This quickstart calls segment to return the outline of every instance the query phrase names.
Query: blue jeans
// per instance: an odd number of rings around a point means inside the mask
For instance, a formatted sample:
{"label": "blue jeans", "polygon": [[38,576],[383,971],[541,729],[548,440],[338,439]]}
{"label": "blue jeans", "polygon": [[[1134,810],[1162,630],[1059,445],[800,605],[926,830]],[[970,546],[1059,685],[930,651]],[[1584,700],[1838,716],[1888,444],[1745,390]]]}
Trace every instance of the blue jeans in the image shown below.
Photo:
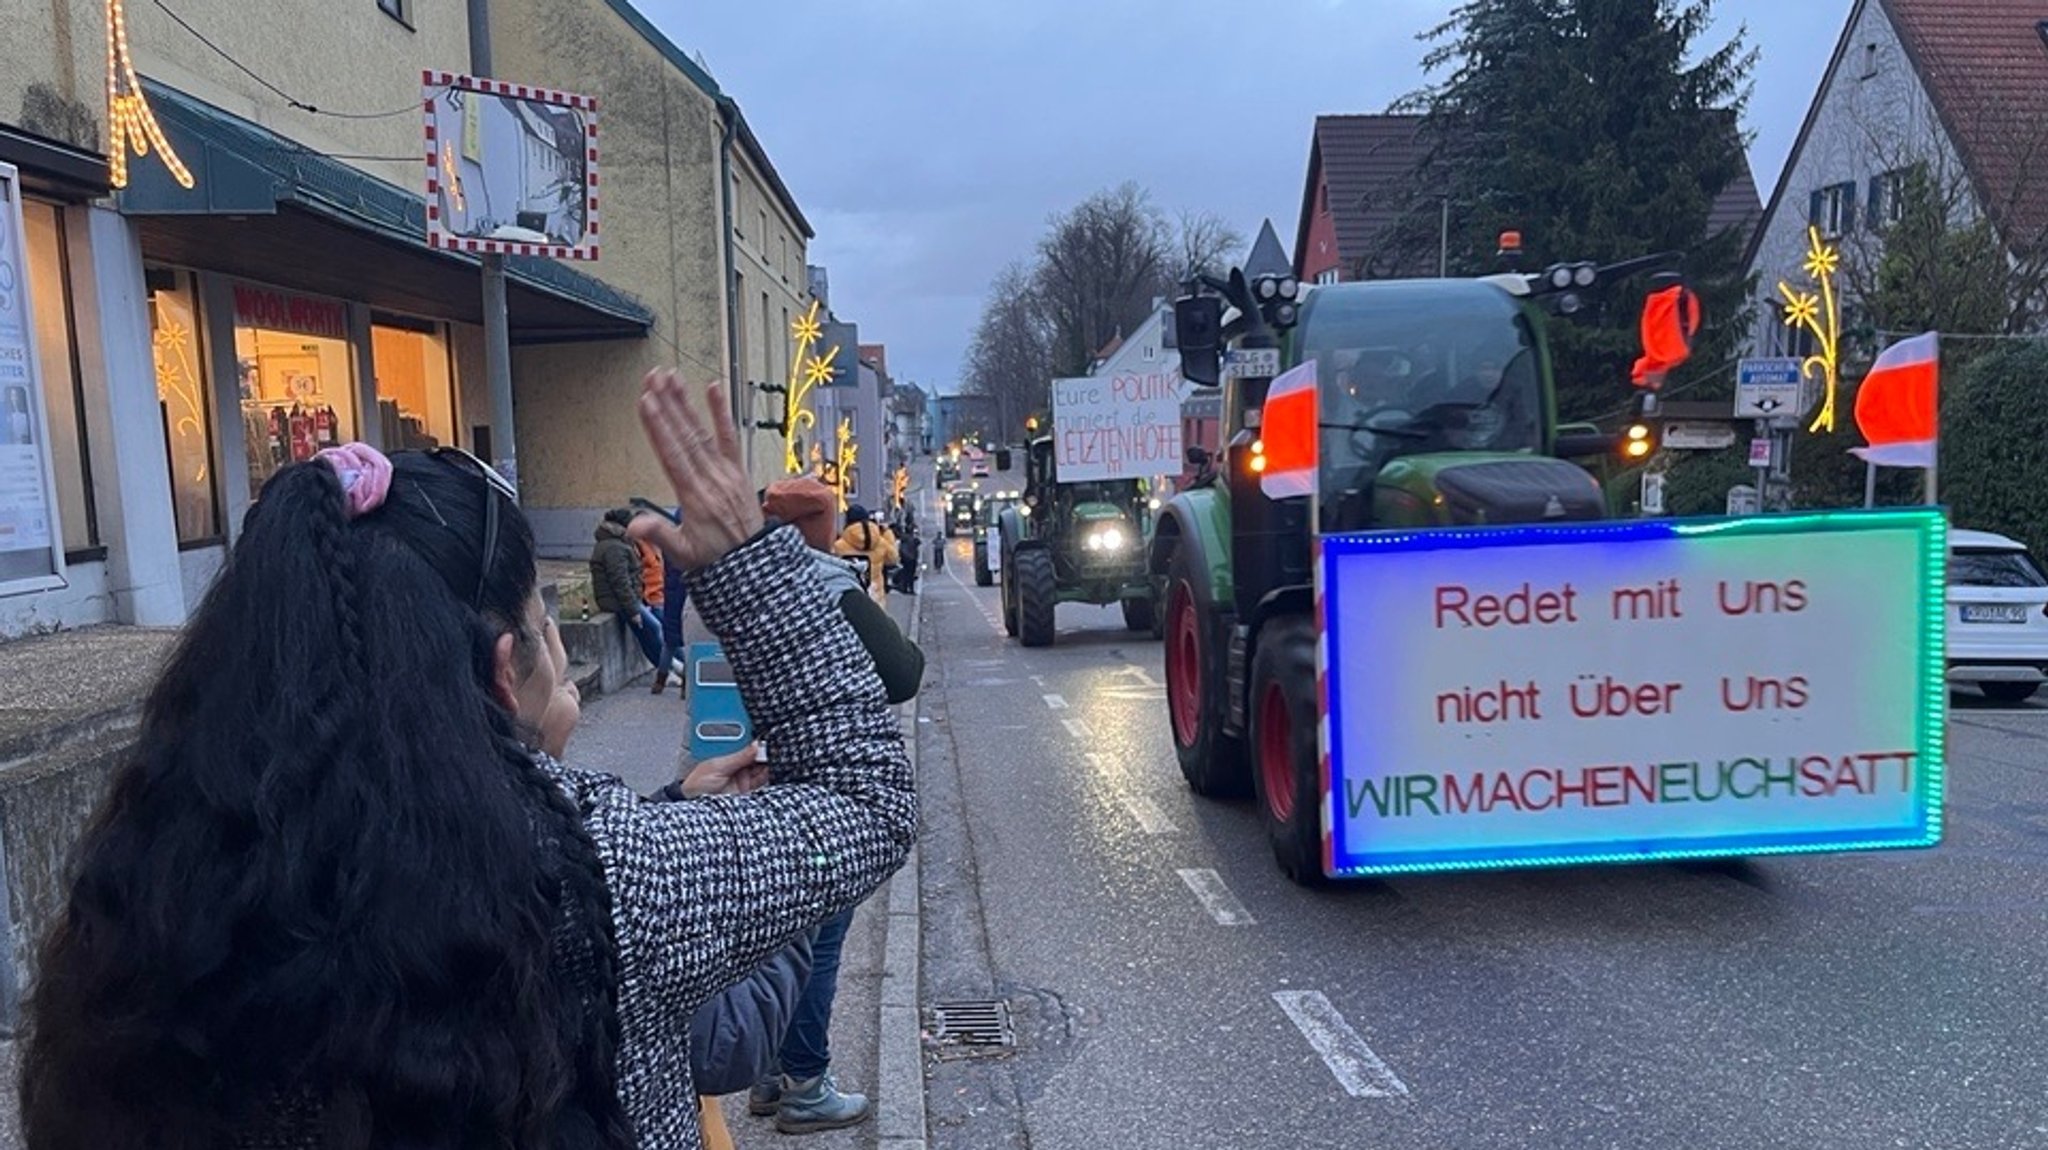
{"label": "blue jeans", "polygon": [[681,659],[686,651],[683,625],[687,594],[687,587],[678,571],[670,569],[665,571],[664,590],[664,601],[661,613],[661,626],[663,645],[659,667]]}
{"label": "blue jeans", "polygon": [[779,1060],[783,1073],[792,1080],[805,1081],[824,1073],[830,1066],[829,1031],[843,944],[855,910],[850,909],[822,924],[812,950],[812,969],[780,1048]]}
{"label": "blue jeans", "polygon": [[640,626],[634,627],[621,616],[621,623],[626,626],[652,666],[659,668],[663,665],[661,661],[663,640],[661,617],[650,607],[643,603],[638,608]]}

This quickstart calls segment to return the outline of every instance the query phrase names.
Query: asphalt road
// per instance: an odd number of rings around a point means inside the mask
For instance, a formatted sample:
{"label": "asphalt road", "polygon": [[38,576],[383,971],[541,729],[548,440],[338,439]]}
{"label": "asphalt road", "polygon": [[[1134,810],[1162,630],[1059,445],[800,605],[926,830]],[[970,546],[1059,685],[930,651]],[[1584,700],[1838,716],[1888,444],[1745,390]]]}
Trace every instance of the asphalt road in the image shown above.
{"label": "asphalt road", "polygon": [[1590,868],[1406,879],[1312,892],[1293,886],[1274,867],[1249,802],[1219,803],[1190,795],[1175,766],[1163,698],[1160,644],[1124,631],[1114,609],[1062,606],[1056,646],[1029,652],[1001,636],[995,589],[973,588],[965,539],[923,584],[924,644],[931,661],[923,703],[925,1000],[1004,999],[1015,1012],[1018,1046],[1001,1055],[936,1059],[928,1072],[932,1148],[1478,1147],[2048,1147],[2048,733],[2048,707],[1994,709],[1961,700],[1951,718],[1947,841],[1935,851],[1788,858],[1729,865]]}

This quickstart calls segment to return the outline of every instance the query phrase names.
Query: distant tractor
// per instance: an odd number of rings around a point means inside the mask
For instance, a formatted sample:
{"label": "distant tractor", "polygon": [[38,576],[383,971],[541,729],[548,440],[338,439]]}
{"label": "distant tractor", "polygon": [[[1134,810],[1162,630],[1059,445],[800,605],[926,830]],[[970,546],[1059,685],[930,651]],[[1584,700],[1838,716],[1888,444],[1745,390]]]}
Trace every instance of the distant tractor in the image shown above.
{"label": "distant tractor", "polygon": [[1145,568],[1145,546],[1150,533],[1151,513],[1143,480],[1129,479],[1060,483],[1055,472],[1054,440],[1044,436],[1028,445],[1023,500],[999,515],[1001,600],[1006,631],[1028,647],[1051,646],[1055,636],[1055,609],[1059,603],[1121,604],[1125,625],[1133,631],[1151,631],[1155,608],[1153,582]]}
{"label": "distant tractor", "polygon": [[959,489],[950,493],[947,499],[943,525],[945,537],[949,539],[971,532],[979,516],[979,497],[973,490]]}
{"label": "distant tractor", "polygon": [[990,530],[998,526],[1000,514],[1019,503],[1020,496],[1014,491],[1003,491],[985,497],[982,502],[982,512],[973,532],[973,566],[976,585],[985,587],[994,585],[994,568],[990,562]]}

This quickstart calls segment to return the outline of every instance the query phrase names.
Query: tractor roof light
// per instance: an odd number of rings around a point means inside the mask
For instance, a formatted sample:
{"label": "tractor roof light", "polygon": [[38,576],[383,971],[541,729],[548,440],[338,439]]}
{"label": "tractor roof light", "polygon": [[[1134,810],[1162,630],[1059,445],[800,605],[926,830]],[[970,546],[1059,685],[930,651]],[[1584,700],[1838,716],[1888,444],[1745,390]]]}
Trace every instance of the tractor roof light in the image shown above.
{"label": "tractor roof light", "polygon": [[1573,283],[1580,288],[1590,288],[1595,284],[1597,277],[1597,269],[1593,263],[1579,263],[1573,270]]}
{"label": "tractor roof light", "polygon": [[1561,291],[1572,286],[1574,281],[1574,272],[1571,267],[1564,265],[1555,265],[1547,272],[1547,276],[1553,288]]}
{"label": "tractor roof light", "polygon": [[1255,290],[1260,300],[1272,300],[1278,292],[1278,283],[1273,277],[1263,276],[1256,281]]}
{"label": "tractor roof light", "polygon": [[1275,326],[1285,328],[1293,326],[1298,318],[1298,306],[1291,302],[1282,302],[1275,307],[1273,317]]}
{"label": "tractor roof light", "polygon": [[1278,290],[1281,297],[1288,300],[1293,300],[1298,297],[1300,286],[1298,281],[1293,276],[1283,278],[1279,281]]}

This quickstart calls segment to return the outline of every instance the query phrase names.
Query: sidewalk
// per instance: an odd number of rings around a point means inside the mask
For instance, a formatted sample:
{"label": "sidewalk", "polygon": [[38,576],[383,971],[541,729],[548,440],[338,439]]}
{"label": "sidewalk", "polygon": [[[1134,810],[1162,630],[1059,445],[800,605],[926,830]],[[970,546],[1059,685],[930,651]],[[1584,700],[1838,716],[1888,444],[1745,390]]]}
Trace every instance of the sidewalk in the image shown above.
{"label": "sidewalk", "polygon": [[[833,1071],[842,1088],[870,1094],[877,1117],[851,1129],[791,1138],[778,1134],[771,1120],[748,1115],[744,1094],[724,1099],[725,1113],[737,1146],[754,1150],[778,1146],[791,1150],[922,1150],[924,1135],[924,1086],[917,991],[918,919],[917,855],[915,851],[894,880],[859,908],[845,942],[832,1027]],[[577,768],[611,772],[642,793],[657,791],[684,770],[688,708],[672,687],[661,696],[650,694],[651,673],[589,703],[564,757]],[[914,640],[918,638],[920,598],[892,594],[889,612]],[[914,760],[917,740],[916,700],[899,709]],[[694,642],[710,638],[693,611],[686,618],[686,635]]]}

